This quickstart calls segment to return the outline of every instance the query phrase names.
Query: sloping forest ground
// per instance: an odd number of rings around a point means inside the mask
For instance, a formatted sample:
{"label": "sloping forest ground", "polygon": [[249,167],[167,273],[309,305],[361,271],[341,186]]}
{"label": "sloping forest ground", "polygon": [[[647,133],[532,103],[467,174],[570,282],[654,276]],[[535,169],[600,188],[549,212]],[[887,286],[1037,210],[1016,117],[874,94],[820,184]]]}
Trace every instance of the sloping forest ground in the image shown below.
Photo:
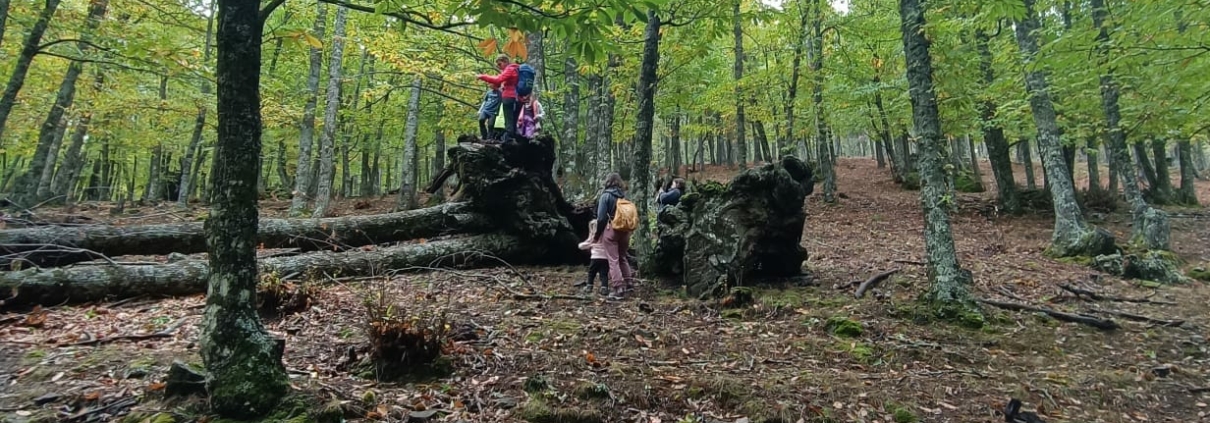
{"label": "sloping forest ground", "polygon": [[[918,193],[901,190],[871,159],[841,159],[837,167],[841,203],[827,206],[811,196],[804,236],[813,282],[799,286],[757,289],[755,304],[740,308],[683,298],[675,287],[645,281],[634,296],[622,301],[517,299],[507,290],[568,295],[585,273],[581,268],[506,268],[389,276],[367,280],[327,280],[307,311],[268,320],[268,328],[287,337],[286,363],[294,387],[313,404],[344,409],[350,421],[424,421],[436,409],[435,421],[510,422],[522,421],[751,422],[981,422],[1004,421],[995,413],[1011,395],[1052,422],[1203,422],[1210,402],[1210,346],[1205,335],[1210,323],[1210,290],[1202,283],[1157,288],[1096,273],[1080,265],[1057,262],[1041,255],[1052,229],[1047,213],[1013,219],[987,214],[993,193],[962,194],[954,223],[961,263],[974,273],[978,297],[1032,303],[1071,312],[1116,311],[1184,322],[1178,328],[1113,318],[1125,327],[1110,333],[1033,314],[987,308],[989,323],[980,331],[916,319],[911,300],[927,287]],[[103,421],[106,411],[173,412],[180,422],[202,417],[203,400],[163,399],[163,379],[172,359],[198,363],[197,344],[203,297],[171,299],[142,298],[103,304],[51,307],[33,313],[0,315],[0,421],[44,418],[54,421]],[[452,375],[408,384],[380,384],[340,369],[348,349],[365,343],[363,299],[384,288],[393,294],[404,310],[444,310],[460,340],[451,351]],[[1210,223],[1192,218],[1173,218],[1173,246],[1192,267],[1210,261]],[[70,213],[106,223],[131,224],[195,219],[197,215],[150,207],[118,217],[108,215],[109,205],[83,205]],[[1146,298],[1152,303],[1077,300],[1056,287],[1063,282],[1115,297]],[[879,294],[854,300],[852,283],[895,268],[902,269],[881,285]],[[336,213],[372,213],[387,210],[395,199],[342,201]],[[1123,239],[1128,233],[1127,215],[1111,214],[1097,222]],[[169,336],[96,342],[114,336],[151,333],[170,328]],[[690,176],[726,180],[732,172],[714,167]],[[283,215],[285,202],[264,202],[263,216]],[[1198,198],[1210,201],[1210,184],[1201,184]],[[986,185],[994,188],[985,164]]]}

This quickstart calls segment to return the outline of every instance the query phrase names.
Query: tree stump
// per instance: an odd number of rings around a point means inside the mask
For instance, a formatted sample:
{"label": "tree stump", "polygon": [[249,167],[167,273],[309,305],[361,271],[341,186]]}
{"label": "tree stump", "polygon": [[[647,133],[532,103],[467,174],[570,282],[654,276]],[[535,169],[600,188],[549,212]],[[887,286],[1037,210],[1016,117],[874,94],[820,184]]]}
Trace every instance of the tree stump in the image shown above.
{"label": "tree stump", "polygon": [[807,253],[800,243],[806,218],[804,207],[805,198],[813,192],[814,182],[810,168],[796,157],[786,156],[782,161],[743,171],[726,185],[712,182],[701,184],[684,196],[679,206],[660,212],[657,224],[657,243],[646,267],[652,275],[681,279],[689,295],[701,298],[723,295],[732,287],[750,285],[758,281],[799,275]]}

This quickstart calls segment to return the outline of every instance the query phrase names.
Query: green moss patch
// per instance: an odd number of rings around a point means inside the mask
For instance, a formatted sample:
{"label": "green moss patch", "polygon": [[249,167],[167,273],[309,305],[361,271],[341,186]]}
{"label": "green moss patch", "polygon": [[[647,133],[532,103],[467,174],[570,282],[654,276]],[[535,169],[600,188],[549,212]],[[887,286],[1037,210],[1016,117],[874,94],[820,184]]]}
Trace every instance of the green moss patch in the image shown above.
{"label": "green moss patch", "polygon": [[845,338],[852,338],[860,336],[864,330],[863,325],[859,322],[852,320],[847,317],[837,316],[833,316],[828,319],[825,324],[825,329],[830,333],[837,336]]}

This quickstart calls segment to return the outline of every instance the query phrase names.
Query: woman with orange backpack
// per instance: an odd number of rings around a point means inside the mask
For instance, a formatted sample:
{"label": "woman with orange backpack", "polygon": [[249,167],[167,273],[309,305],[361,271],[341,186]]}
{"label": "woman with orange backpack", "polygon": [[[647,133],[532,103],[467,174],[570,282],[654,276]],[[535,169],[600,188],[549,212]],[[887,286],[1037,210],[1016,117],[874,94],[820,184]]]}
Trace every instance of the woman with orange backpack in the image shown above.
{"label": "woman with orange backpack", "polygon": [[598,223],[596,232],[592,238],[594,242],[603,242],[609,269],[611,297],[620,298],[632,288],[633,272],[627,258],[631,233],[637,228],[638,222],[637,209],[633,203],[625,198],[624,183],[620,175],[616,172],[610,174],[605,178],[603,191],[599,198],[596,216]]}

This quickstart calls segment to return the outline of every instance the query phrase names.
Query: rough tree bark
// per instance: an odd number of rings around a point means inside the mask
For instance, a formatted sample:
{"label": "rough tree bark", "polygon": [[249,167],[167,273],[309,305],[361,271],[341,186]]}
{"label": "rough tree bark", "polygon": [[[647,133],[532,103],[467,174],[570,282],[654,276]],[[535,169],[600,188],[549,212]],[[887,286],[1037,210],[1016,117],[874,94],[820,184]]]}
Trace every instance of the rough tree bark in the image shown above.
{"label": "rough tree bark", "polygon": [[802,229],[806,218],[803,202],[814,189],[810,167],[794,156],[785,156],[778,162],[744,170],[726,185],[710,182],[696,186],[694,191],[685,195],[677,206],[667,208],[659,214],[658,238],[656,246],[645,262],[642,271],[656,276],[681,278],[690,296],[702,298],[726,294],[732,287],[753,285],[756,281],[797,276],[808,253],[801,246]]}
{"label": "rough tree bark", "polygon": [[258,281],[256,257],[257,203],[256,180],[260,172],[261,122],[259,90],[263,23],[260,18],[259,3],[240,0],[218,0],[217,58],[218,133],[211,175],[211,209],[206,224],[209,264],[207,299],[200,339],[200,353],[207,371],[207,386],[210,407],[220,415],[243,419],[259,416],[272,410],[290,389],[282,359],[283,351],[262,325],[255,307],[256,288]]}
{"label": "rough tree bark", "polygon": [[632,188],[630,198],[635,202],[638,209],[639,223],[633,243],[640,254],[646,253],[650,246],[648,235],[650,231],[650,220],[648,216],[651,201],[650,176],[653,143],[652,139],[655,119],[655,96],[657,90],[660,34],[661,22],[660,18],[653,9],[648,11],[644,37],[643,51],[637,90],[638,106],[634,143]]}
{"label": "rough tree bark", "polygon": [[[202,222],[133,226],[48,226],[0,231],[0,251],[5,255],[0,260],[0,267],[9,267],[16,263],[25,263],[40,267],[53,267],[126,255],[144,255],[170,252],[189,254],[204,252],[206,248]],[[380,215],[338,217],[318,219],[259,219],[257,245],[266,248],[295,248],[301,251],[336,250],[375,244],[438,236],[451,233],[481,233],[491,228],[482,216],[473,214],[464,203],[451,203],[435,207]]]}
{"label": "rough tree bark", "polygon": [[[322,48],[311,47],[309,55],[309,70],[307,82],[308,95],[300,125],[300,138],[298,163],[295,175],[295,185],[289,214],[293,217],[303,216],[308,204],[308,194],[311,189],[312,142],[314,138],[315,120],[315,114],[317,106],[320,74],[322,67]],[[312,31],[315,37],[322,40],[325,32],[327,8],[326,4],[322,2],[317,2],[317,16]]]}
{"label": "rough tree bark", "polygon": [[[1124,130],[1120,127],[1121,117],[1118,100],[1120,93],[1111,68],[1104,68],[1100,77],[1101,104],[1106,120],[1108,145],[1111,155],[1110,165],[1116,169],[1117,176],[1121,178],[1125,196],[1131,207],[1133,221],[1131,243],[1143,245],[1147,250],[1167,250],[1169,246],[1170,229],[1166,213],[1147,204],[1139,188],[1128,149]],[[1107,13],[1103,0],[1092,0],[1092,15],[1095,25],[1098,29],[1097,40],[1098,44],[1097,51],[1099,66],[1106,67],[1109,61],[1109,31],[1105,23]]]}
{"label": "rough tree bark", "polygon": [[815,122],[818,152],[817,168],[823,178],[823,200],[828,203],[836,202],[835,152],[830,148],[831,132],[826,120],[823,110],[823,87],[825,80],[822,70],[823,66],[823,54],[824,30],[822,22],[823,18],[823,4],[821,0],[813,0],[812,5],[813,12],[811,27],[811,35],[807,38],[809,42],[808,55],[813,76],[813,85],[812,98],[814,106],[813,114]]}
{"label": "rough tree bark", "polygon": [[341,102],[341,90],[342,86],[344,38],[348,12],[347,8],[338,6],[335,19],[332,37],[332,47],[328,70],[328,85],[326,93],[325,113],[323,119],[323,131],[320,136],[319,149],[319,168],[318,187],[312,217],[326,217],[331,198],[335,172],[335,155],[334,151],[338,127],[337,120]]}
{"label": "rough tree bark", "polygon": [[1055,110],[1048,91],[1048,83],[1044,72],[1036,62],[1039,48],[1036,31],[1040,28],[1034,7],[1034,0],[1025,0],[1026,16],[1015,24],[1015,32],[1022,59],[1028,69],[1025,76],[1026,87],[1030,97],[1031,109],[1038,132],[1039,147],[1050,186],[1050,191],[1055,213],[1055,223],[1048,254],[1054,257],[1089,256],[1112,253],[1116,249],[1112,234],[1086,223],[1075,197],[1075,191],[1068,173],[1061,148]]}
{"label": "rough tree bark", "polygon": [[937,305],[948,318],[960,318],[978,313],[978,309],[969,293],[969,287],[973,282],[972,274],[961,267],[957,257],[948,210],[946,190],[945,151],[936,97],[933,86],[933,73],[929,49],[930,43],[925,34],[925,10],[919,0],[899,0],[901,27],[905,55],[907,76],[914,123],[917,131],[921,188],[920,197],[925,217],[925,241],[930,287],[923,299]]}
{"label": "rough tree bark", "polygon": [[46,0],[38,18],[30,28],[3,93],[0,97],[0,146],[3,146],[3,135],[5,131],[7,122],[16,103],[17,95],[23,87],[27,75],[33,60],[38,53],[42,38],[61,1],[57,0]]}

